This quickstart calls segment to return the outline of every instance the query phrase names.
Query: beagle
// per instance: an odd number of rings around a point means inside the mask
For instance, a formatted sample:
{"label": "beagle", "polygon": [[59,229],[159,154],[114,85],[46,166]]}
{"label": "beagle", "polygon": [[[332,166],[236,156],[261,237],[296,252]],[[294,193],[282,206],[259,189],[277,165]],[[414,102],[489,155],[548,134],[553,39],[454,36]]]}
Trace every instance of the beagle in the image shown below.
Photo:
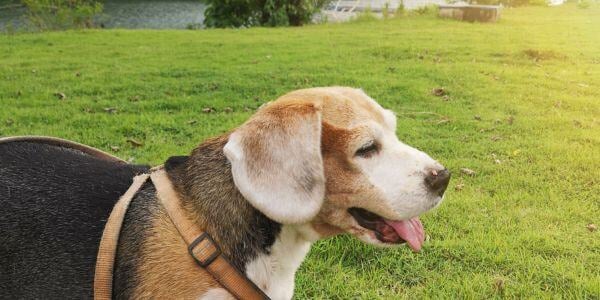
{"label": "beagle", "polygon": [[[426,154],[399,141],[396,135],[396,119],[394,113],[383,108],[361,90],[343,87],[327,87],[293,91],[262,107],[246,122],[232,132],[204,141],[189,156],[168,158],[164,166],[190,218],[213,237],[229,260],[272,299],[292,299],[295,273],[314,241],[346,232],[368,243],[379,246],[395,246],[405,243],[416,252],[423,246],[425,233],[418,216],[440,204],[450,179],[450,172]],[[25,142],[0,144],[0,298],[91,298],[95,259],[103,227],[113,205],[127,189],[135,175],[149,171],[148,167],[117,163],[96,158],[79,151],[54,145]],[[117,250],[113,284],[113,297],[119,299],[142,298],[171,299],[233,299],[208,273],[193,267],[185,245],[157,199],[154,185],[145,183],[132,201],[125,217]]]}

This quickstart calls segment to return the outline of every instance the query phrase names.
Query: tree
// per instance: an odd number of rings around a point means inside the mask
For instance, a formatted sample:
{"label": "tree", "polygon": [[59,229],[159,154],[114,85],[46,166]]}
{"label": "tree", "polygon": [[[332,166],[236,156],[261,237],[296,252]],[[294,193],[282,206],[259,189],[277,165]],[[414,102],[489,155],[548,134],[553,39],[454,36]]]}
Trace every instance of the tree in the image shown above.
{"label": "tree", "polygon": [[28,20],[37,28],[41,30],[51,30],[77,28],[87,28],[94,27],[93,17],[102,12],[103,7],[100,2],[93,0],[21,0],[27,9]]}
{"label": "tree", "polygon": [[240,27],[263,26],[301,26],[310,22],[313,16],[332,0],[200,0],[209,6],[205,11],[205,17],[204,24],[208,27]]}

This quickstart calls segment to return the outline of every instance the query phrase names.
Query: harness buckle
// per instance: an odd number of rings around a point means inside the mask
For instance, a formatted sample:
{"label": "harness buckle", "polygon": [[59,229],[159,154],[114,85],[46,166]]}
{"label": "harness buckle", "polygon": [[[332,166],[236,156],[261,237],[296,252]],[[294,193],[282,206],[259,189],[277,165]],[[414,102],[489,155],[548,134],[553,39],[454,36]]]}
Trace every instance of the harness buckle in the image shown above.
{"label": "harness buckle", "polygon": [[188,247],[188,251],[192,257],[193,257],[197,264],[204,268],[208,267],[208,266],[214,262],[219,255],[221,255],[221,250],[215,242],[208,233],[204,232],[196,238]]}

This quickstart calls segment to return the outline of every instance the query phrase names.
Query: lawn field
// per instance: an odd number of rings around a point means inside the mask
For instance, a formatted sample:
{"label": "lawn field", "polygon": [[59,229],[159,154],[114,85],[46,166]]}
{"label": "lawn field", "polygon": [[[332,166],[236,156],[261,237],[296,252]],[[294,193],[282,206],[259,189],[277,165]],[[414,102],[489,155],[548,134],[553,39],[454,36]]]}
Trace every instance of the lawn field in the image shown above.
{"label": "lawn field", "polygon": [[[406,247],[380,250],[344,235],[315,244],[296,277],[296,299],[501,298],[600,298],[600,232],[592,227],[600,225],[600,4],[587,9],[569,6],[505,9],[501,22],[494,24],[474,24],[438,19],[432,15],[408,16],[380,21],[358,21],[346,24],[317,25],[300,28],[183,31],[125,30],[98,30],[0,36],[0,136],[33,134],[57,136],[88,144],[138,163],[160,164],[170,155],[184,155],[206,138],[228,131],[246,120],[259,105],[291,90],[307,87],[337,85],[360,87],[386,107],[398,113],[398,137],[438,159],[454,173],[444,204],[422,217],[429,239],[421,253],[415,254]],[[442,87],[447,95],[435,96],[431,90]],[[472,169],[476,174],[466,175],[462,168]]]}

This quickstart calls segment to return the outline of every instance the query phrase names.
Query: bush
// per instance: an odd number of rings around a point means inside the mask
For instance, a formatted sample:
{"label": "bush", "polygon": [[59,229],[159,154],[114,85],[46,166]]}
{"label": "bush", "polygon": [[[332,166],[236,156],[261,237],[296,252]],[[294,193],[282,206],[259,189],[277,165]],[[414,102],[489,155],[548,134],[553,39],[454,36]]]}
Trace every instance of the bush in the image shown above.
{"label": "bush", "polygon": [[262,26],[301,26],[311,22],[312,16],[332,0],[232,0],[228,1],[218,0],[200,0],[208,6],[205,12],[205,17],[204,24],[208,27],[239,27]]}
{"label": "bush", "polygon": [[87,28],[96,27],[93,21],[95,16],[102,12],[103,6],[98,1],[90,0],[23,0],[23,3],[27,9],[27,15],[30,22],[33,26],[40,30],[53,30],[77,28]]}
{"label": "bush", "polygon": [[579,0],[577,4],[577,7],[582,9],[586,9],[590,7],[591,5],[591,0]]}
{"label": "bush", "polygon": [[436,5],[428,5],[424,6],[421,6],[412,11],[411,10],[411,14],[422,15],[437,15],[439,11],[439,7]]}
{"label": "bush", "polygon": [[472,0],[468,3],[475,4],[497,5],[501,4],[505,6],[513,7],[529,5],[539,5],[540,2],[547,2],[544,0]]}

